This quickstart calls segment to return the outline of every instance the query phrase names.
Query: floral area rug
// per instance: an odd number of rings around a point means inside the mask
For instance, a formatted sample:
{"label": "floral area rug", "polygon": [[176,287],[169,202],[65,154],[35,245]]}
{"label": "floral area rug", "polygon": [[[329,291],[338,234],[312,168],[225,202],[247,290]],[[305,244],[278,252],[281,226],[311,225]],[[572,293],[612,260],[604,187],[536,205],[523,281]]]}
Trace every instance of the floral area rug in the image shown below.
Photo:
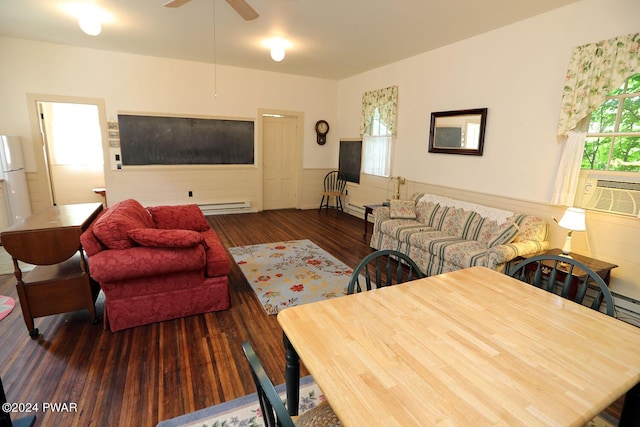
{"label": "floral area rug", "polygon": [[[229,427],[233,426],[254,427],[260,427],[264,426],[257,394],[253,394],[191,413],[160,422],[156,427]],[[300,394],[299,413],[301,414],[324,401],[324,396],[311,377],[307,376],[300,380]],[[285,384],[280,384],[276,389],[285,403],[286,397]]]}
{"label": "floral area rug", "polygon": [[256,294],[268,314],[277,314],[280,310],[288,307],[345,295],[348,283],[353,270],[349,267],[329,254],[310,240],[295,240],[265,244],[235,247],[228,249]]}

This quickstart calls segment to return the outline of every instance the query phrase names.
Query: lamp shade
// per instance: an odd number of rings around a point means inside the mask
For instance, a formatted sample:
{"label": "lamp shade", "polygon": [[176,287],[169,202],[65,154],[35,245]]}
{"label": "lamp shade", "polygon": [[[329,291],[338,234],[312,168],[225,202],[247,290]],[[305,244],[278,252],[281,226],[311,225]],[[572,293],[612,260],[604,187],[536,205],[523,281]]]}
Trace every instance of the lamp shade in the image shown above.
{"label": "lamp shade", "polygon": [[563,216],[558,223],[559,226],[572,231],[585,231],[586,229],[585,215],[586,213],[584,209],[577,208],[573,207],[568,207]]}

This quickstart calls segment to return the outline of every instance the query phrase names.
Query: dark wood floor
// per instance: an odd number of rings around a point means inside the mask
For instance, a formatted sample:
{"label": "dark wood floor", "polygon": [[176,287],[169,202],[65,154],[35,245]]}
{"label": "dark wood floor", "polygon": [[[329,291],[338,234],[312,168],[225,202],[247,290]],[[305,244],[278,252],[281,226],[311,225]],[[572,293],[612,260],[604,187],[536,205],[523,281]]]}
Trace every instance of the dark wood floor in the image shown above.
{"label": "dark wood floor", "polygon": [[[77,413],[37,412],[37,426],[153,426],[160,421],[255,392],[241,348],[241,341],[251,340],[274,384],[284,383],[282,333],[275,316],[267,316],[237,266],[232,262],[230,281],[232,308],[226,311],[201,315],[139,327],[115,333],[103,330],[102,325],[91,325],[86,311],[35,319],[42,336],[32,341],[24,324],[19,306],[5,319],[0,322],[0,371],[9,402],[56,403],[76,403]],[[208,217],[226,247],[299,239],[310,239],[352,268],[371,251],[363,237],[363,220],[334,211],[288,210]],[[13,276],[0,276],[0,294],[17,298]],[[619,414],[619,402],[610,409],[614,415]],[[102,314],[103,304],[98,299],[98,313]]]}
{"label": "dark wood floor", "polygon": [[[196,316],[139,327],[114,333],[103,330],[102,325],[90,325],[87,311],[38,318],[35,322],[42,335],[36,340],[30,340],[19,306],[5,319],[0,322],[0,372],[9,402],[48,402],[77,404],[78,413],[37,413],[37,426],[154,426],[160,421],[255,392],[240,343],[247,339],[251,341],[275,384],[284,383],[282,333],[275,316],[267,316],[238,267],[233,262],[230,281],[232,307],[227,311]],[[370,250],[363,238],[363,220],[335,211],[287,210],[247,214],[212,216],[209,220],[224,244],[229,247],[297,239],[310,239],[348,265],[355,266]],[[17,298],[13,276],[0,276],[0,294]],[[103,304],[99,297],[97,313],[102,314]],[[15,413],[14,419],[22,417]]]}

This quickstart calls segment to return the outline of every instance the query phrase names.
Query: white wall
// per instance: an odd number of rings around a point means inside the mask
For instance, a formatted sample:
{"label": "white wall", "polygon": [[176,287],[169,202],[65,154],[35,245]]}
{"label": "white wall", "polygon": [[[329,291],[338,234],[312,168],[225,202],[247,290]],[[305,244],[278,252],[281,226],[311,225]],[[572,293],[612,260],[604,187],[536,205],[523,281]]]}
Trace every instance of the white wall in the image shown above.
{"label": "white wall", "polygon": [[[556,134],[563,84],[572,49],[576,46],[640,31],[640,0],[584,0],[560,9],[460,42],[342,80],[339,84],[339,136],[344,137],[358,136],[362,92],[398,84],[398,127],[392,175],[407,177],[410,181],[503,197],[502,205],[514,205],[549,219],[552,213],[559,217],[564,209],[549,206],[560,152]],[[621,266],[613,271],[614,289],[640,300],[640,264],[636,255],[640,252],[640,220],[590,213],[587,218],[588,244],[574,244],[577,251]],[[483,157],[428,153],[428,138],[431,112],[475,108],[489,108]],[[389,194],[385,184],[366,177],[360,186],[350,185],[349,195],[360,204],[380,202],[380,194]],[[555,226],[551,243],[561,246],[565,234]],[[496,197],[486,197],[486,204],[496,205]],[[524,205],[518,201],[534,202]],[[576,232],[574,240],[581,239]]]}
{"label": "white wall", "polygon": [[[0,133],[20,135],[27,141],[33,141],[32,150],[26,150],[30,189],[35,210],[47,203],[44,168],[39,137],[31,127],[26,94],[46,94],[105,99],[106,120],[115,119],[120,111],[176,115],[257,119],[258,109],[295,111],[304,113],[303,168],[331,168],[338,163],[338,138],[336,132],[329,132],[327,145],[321,147],[316,144],[314,126],[317,120],[324,119],[333,125],[337,119],[337,81],[312,78],[223,66],[159,58],[5,38],[0,38],[2,61],[0,68],[0,91],[2,98],[0,105]],[[204,198],[250,198],[256,207],[261,185],[258,181],[260,168],[241,169],[223,168],[147,168],[112,172],[108,166],[105,178],[110,203],[129,197],[135,197],[150,203],[175,203],[177,193],[186,197],[188,188],[196,191],[193,201],[213,201]],[[214,97],[214,74],[217,70],[217,97]],[[155,193],[149,198],[147,192],[153,189]],[[258,146],[257,161],[260,155]]]}
{"label": "white wall", "polygon": [[[339,83],[339,134],[345,137],[358,135],[361,98],[363,91],[399,85],[398,123],[395,155],[392,174],[405,176],[409,179],[537,201],[550,201],[560,150],[555,136],[556,132],[563,84],[571,52],[575,46],[640,31],[640,3],[636,0],[584,0],[569,6],[439,49],[429,52],[343,80]],[[427,153],[430,114],[435,111],[488,107],[488,116],[483,157]]]}
{"label": "white wall", "polygon": [[[545,217],[562,214],[562,208],[548,206],[560,150],[555,137],[563,81],[572,47],[640,30],[640,3],[636,0],[585,0],[489,33],[358,75],[339,82],[223,66],[217,66],[217,98],[213,98],[213,65],[56,45],[0,37],[0,94],[0,134],[16,134],[34,142],[33,153],[28,153],[29,182],[34,210],[47,198],[42,165],[37,137],[31,129],[26,94],[51,94],[105,99],[107,121],[122,111],[255,118],[259,108],[304,112],[305,123],[303,149],[303,207],[316,207],[317,186],[327,169],[338,167],[338,139],[358,136],[362,92],[392,85],[399,85],[399,122],[392,174],[407,177],[418,188],[456,188],[461,196],[470,192],[480,195],[473,201],[495,205],[506,204]],[[205,198],[228,198],[233,193],[252,198],[259,198],[259,170],[255,169],[162,168],[106,173],[110,203],[126,197],[147,198],[150,203],[177,202],[189,185]],[[640,252],[640,228],[638,220],[591,213],[587,219],[590,246],[575,244],[579,252],[621,265],[614,272],[614,288],[640,299],[640,267],[636,254]],[[476,157],[427,153],[430,112],[479,107],[489,107],[484,156]],[[360,204],[380,201],[389,191],[388,182],[364,177],[360,186],[350,186]],[[314,123],[321,118],[332,124],[326,146],[315,144]],[[561,244],[563,233],[554,226],[552,243]]]}

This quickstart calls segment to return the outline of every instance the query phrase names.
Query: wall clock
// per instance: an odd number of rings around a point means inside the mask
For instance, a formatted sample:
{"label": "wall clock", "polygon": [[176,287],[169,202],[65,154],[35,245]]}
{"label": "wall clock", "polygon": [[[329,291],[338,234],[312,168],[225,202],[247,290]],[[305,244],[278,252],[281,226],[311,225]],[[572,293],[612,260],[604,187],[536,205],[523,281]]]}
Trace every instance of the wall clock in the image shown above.
{"label": "wall clock", "polygon": [[329,125],[327,121],[323,120],[318,120],[315,125],[315,129],[317,134],[317,144],[320,145],[324,145],[326,142],[326,136],[329,130]]}

